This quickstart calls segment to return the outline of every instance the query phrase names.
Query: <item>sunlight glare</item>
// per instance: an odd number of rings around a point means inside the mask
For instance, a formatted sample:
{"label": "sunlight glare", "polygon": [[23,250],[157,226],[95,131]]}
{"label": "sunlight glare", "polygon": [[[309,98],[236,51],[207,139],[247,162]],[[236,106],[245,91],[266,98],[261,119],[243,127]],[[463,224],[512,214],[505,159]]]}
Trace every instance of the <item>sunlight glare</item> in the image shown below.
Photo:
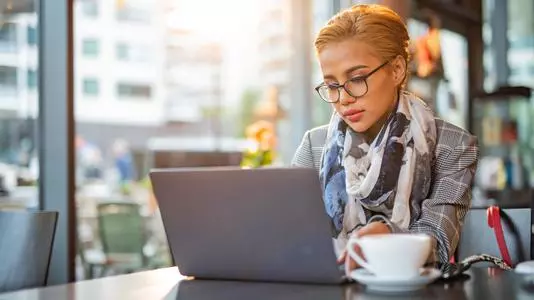
{"label": "sunlight glare", "polygon": [[258,1],[244,0],[206,0],[202,1],[188,0],[174,0],[174,8],[167,14],[167,24],[172,28],[188,30],[198,35],[209,37],[216,41],[230,41],[239,38],[239,33],[242,29],[254,26],[254,22],[257,10],[254,8]]}

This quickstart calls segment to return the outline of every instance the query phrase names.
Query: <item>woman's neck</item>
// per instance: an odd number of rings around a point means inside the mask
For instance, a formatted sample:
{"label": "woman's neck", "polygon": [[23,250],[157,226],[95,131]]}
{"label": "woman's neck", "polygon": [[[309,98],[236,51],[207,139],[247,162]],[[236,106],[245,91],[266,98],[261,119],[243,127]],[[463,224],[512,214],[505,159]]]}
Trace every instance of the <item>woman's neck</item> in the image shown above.
{"label": "woman's neck", "polygon": [[392,103],[392,104],[388,110],[380,117],[378,121],[374,124],[366,131],[363,134],[368,144],[371,144],[379,133],[391,114],[395,109],[399,100],[400,95],[400,91],[396,93],[396,98]]}

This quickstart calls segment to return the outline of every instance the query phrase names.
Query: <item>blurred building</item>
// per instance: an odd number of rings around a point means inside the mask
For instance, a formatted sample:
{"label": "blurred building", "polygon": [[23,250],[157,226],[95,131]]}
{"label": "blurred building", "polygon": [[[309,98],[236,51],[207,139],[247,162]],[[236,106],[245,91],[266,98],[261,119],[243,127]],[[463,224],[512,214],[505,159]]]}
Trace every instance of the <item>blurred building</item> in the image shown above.
{"label": "blurred building", "polygon": [[[262,2],[263,7],[257,32],[259,37],[258,49],[260,60],[260,81],[264,90],[274,86],[278,91],[279,95],[279,100],[285,108],[289,108],[290,102],[291,66],[290,62],[292,51],[291,37],[292,25],[290,16],[292,9],[290,0],[268,0]],[[332,14],[334,8],[330,0],[314,0],[309,2],[312,4],[312,30],[310,33],[313,39],[318,30],[325,24]],[[313,67],[312,82],[317,83],[322,80],[315,56],[311,56]],[[310,44],[311,49],[314,46]]]}
{"label": "blurred building", "polygon": [[[183,28],[175,28],[168,20],[173,17],[165,1],[133,0],[127,1],[79,0],[75,2],[74,51],[74,86],[76,130],[79,135],[103,148],[108,148],[117,137],[129,140],[134,149],[144,149],[149,138],[156,136],[208,136],[217,131],[223,91],[221,81],[222,50],[220,46]],[[0,27],[0,114],[0,149],[19,148],[18,144],[27,131],[33,134],[37,115],[38,83],[38,67],[36,14],[15,14],[11,22],[7,22]]]}
{"label": "blurred building", "polygon": [[197,123],[205,121],[211,121],[210,132],[217,131],[221,124],[215,124],[221,117],[223,105],[222,100],[223,95],[222,78],[223,50],[221,44],[215,40],[197,33],[186,22],[182,22],[188,12],[181,7],[181,1],[168,1],[166,7],[167,13],[166,17],[165,36],[163,47],[165,54],[164,80],[167,91],[165,99],[165,121],[173,123],[190,122]]}
{"label": "blurred building", "polygon": [[262,7],[257,31],[258,35],[258,48],[260,63],[259,71],[261,86],[265,91],[270,88],[274,88],[278,91],[279,101],[283,104],[289,103],[289,96],[288,87],[290,79],[290,52],[291,48],[290,39],[290,27],[288,15],[290,4],[288,0],[268,0],[261,3]]}
{"label": "blurred building", "polygon": [[[313,51],[313,40],[316,33],[327,21],[333,13],[334,9],[332,1],[324,0],[317,0],[306,2],[297,2],[289,0],[270,0],[261,2],[262,6],[258,26],[258,51],[260,59],[259,76],[260,86],[264,92],[276,90],[278,99],[281,109],[287,112],[288,119],[278,121],[278,136],[281,141],[294,141],[279,144],[282,160],[289,162],[295,149],[295,136],[302,136],[297,124],[305,124],[306,130],[313,125],[320,125],[328,122],[331,111],[330,105],[322,102],[311,92],[311,88],[323,80]],[[295,72],[302,61],[297,61],[303,57],[311,60],[303,63],[311,68],[305,79]],[[307,110],[311,112],[309,116],[304,112],[300,112],[299,98],[314,99]],[[294,90],[302,80],[310,80],[305,87],[300,87],[303,93]],[[298,19],[306,14],[309,10],[311,19]],[[308,35],[310,37],[301,37],[302,32]],[[301,12],[302,8],[307,12]],[[310,91],[304,90],[309,87]]]}
{"label": "blurred building", "polygon": [[149,138],[156,136],[180,136],[209,135],[212,130],[206,126],[198,126],[201,122],[213,117],[213,106],[218,105],[221,91],[220,84],[220,47],[199,39],[185,28],[176,28],[169,20],[176,17],[170,7],[164,0],[158,2],[137,0],[117,2],[113,1],[81,0],[76,3],[75,49],[76,107],[77,132],[81,135],[100,140],[99,144],[109,144],[114,137],[120,137],[129,140],[135,148],[144,149]]}
{"label": "blurred building", "polygon": [[76,19],[74,35],[75,67],[75,117],[78,123],[88,123],[145,126],[158,126],[164,123],[164,102],[165,88],[163,79],[164,57],[164,48],[160,46],[164,41],[165,35],[163,15],[163,8],[148,1],[126,1],[122,3],[114,1],[83,0],[76,1],[75,10]]}
{"label": "blurred building", "polygon": [[[27,164],[35,143],[31,142],[35,131],[34,120],[37,113],[37,77],[37,41],[36,18],[30,14],[22,13],[13,16],[0,26],[0,150],[0,159],[6,162]],[[22,146],[27,140],[30,144]],[[26,157],[21,161],[21,154]],[[25,150],[28,153],[20,153]]]}
{"label": "blurred building", "polygon": [[[37,94],[36,90],[37,86],[37,75],[36,71],[37,61],[36,43],[37,43],[36,19],[31,17],[17,16],[15,20],[9,21],[1,25],[0,30],[0,95],[3,99],[0,103],[0,110],[3,115],[8,115],[24,117],[35,115]],[[24,102],[19,100],[24,98]]]}

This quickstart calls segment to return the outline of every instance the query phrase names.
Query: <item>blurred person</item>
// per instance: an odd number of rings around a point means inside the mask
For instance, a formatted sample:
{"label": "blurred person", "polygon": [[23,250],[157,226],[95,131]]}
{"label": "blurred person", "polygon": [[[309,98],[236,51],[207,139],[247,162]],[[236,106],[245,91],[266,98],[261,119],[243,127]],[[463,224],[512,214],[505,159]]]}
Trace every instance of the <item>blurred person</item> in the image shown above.
{"label": "blurred person", "polygon": [[426,34],[418,38],[416,42],[416,49],[417,71],[419,77],[425,78],[431,76],[435,76],[440,78],[444,76],[444,71],[441,50],[440,22],[438,17],[431,12],[427,12],[425,23],[428,27]]}
{"label": "blurred person", "polygon": [[293,158],[292,166],[315,168],[319,174],[326,211],[331,220],[333,238],[340,264],[344,263],[347,273],[359,266],[345,253],[345,245],[349,238],[375,234],[420,233],[429,235],[432,240],[432,251],[427,263],[448,262],[456,250],[464,218],[470,206],[472,183],[478,159],[477,138],[466,131],[436,117],[425,102],[406,90],[409,38],[406,25],[394,11],[382,5],[356,5],[335,15],[320,31],[315,40],[316,52],[324,81],[315,88],[322,100],[332,104],[334,111],[329,124],[309,130],[305,134]]}
{"label": "blurred person", "polygon": [[122,139],[118,139],[114,141],[112,146],[112,150],[114,158],[115,167],[118,172],[119,176],[119,184],[124,192],[128,193],[128,185],[134,180],[136,175],[135,168],[131,151],[129,147],[128,142]]}
{"label": "blurred person", "polygon": [[416,40],[416,50],[415,52],[416,70],[417,75],[425,81],[429,89],[429,97],[425,100],[433,109],[437,109],[438,88],[441,86],[442,88],[448,90],[444,92],[449,94],[448,87],[448,83],[445,79],[445,75],[441,49],[440,19],[431,11],[424,11],[424,22],[428,27],[427,32]]}
{"label": "blurred person", "polygon": [[103,175],[103,159],[101,151],[98,146],[92,143],[77,135],[75,139],[75,144],[78,174],[77,179],[81,184],[87,180],[94,180],[101,179]]}

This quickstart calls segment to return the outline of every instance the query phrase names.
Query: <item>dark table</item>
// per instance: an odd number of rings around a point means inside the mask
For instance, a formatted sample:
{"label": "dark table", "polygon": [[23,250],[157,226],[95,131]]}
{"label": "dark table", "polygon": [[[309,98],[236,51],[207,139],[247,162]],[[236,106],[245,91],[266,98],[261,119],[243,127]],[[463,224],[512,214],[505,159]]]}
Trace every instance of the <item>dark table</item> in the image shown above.
{"label": "dark table", "polygon": [[339,286],[246,282],[191,280],[181,276],[176,268],[166,268],[157,270],[79,282],[71,284],[54,286],[40,289],[27,290],[4,294],[0,294],[0,299],[40,300],[73,299],[173,299],[187,300],[226,299],[304,299],[308,300],[321,299],[439,299],[482,299],[486,300],[497,299],[534,299],[534,275],[520,275],[513,272],[484,268],[473,268],[462,278],[449,282],[438,281],[415,293],[394,295],[380,294],[367,292],[364,286],[354,284]]}

